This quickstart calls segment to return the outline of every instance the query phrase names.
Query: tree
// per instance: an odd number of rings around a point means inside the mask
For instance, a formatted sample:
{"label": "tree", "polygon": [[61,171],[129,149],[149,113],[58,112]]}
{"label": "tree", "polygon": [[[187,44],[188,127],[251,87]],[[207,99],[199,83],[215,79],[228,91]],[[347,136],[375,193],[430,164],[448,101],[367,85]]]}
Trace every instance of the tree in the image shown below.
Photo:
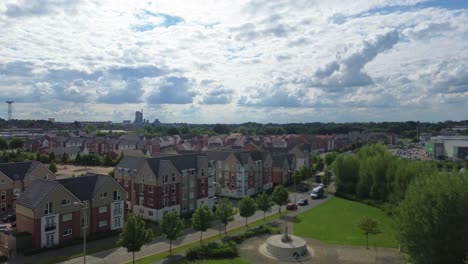
{"label": "tree", "polygon": [[112,163],[113,163],[112,157],[111,157],[109,153],[106,153],[104,157],[103,164],[104,166],[109,167],[113,165]]}
{"label": "tree", "polygon": [[54,152],[50,152],[49,155],[49,162],[50,162],[54,161],[55,163],[55,156]]}
{"label": "tree", "polygon": [[279,208],[278,212],[281,213],[281,206],[287,204],[289,199],[289,195],[288,191],[284,186],[280,185],[279,185],[277,186],[276,186],[271,196],[272,201],[279,206]]}
{"label": "tree", "polygon": [[240,201],[238,207],[239,205],[239,210],[240,216],[245,217],[245,222],[247,228],[248,221],[247,223],[248,218],[254,214],[257,208],[257,206],[254,199],[249,196],[244,196]]}
{"label": "tree", "polygon": [[227,232],[227,224],[235,219],[234,218],[234,217],[236,213],[235,207],[234,209],[232,203],[228,198],[224,198],[219,201],[219,202],[216,209],[216,214],[215,212],[216,217],[220,222],[224,224],[225,235]]}
{"label": "tree", "polygon": [[368,250],[368,238],[369,234],[376,234],[380,233],[380,231],[378,227],[378,222],[377,222],[373,219],[366,216],[360,220],[358,224],[358,228],[362,230],[366,237],[366,247]]}
{"label": "tree", "polygon": [[63,153],[62,158],[61,156],[61,160],[62,164],[64,164],[68,163],[68,154],[67,153]]}
{"label": "tree", "polygon": [[153,233],[150,229],[146,229],[146,225],[144,220],[143,220],[142,216],[136,215],[132,213],[128,213],[128,218],[119,236],[119,240],[117,241],[117,245],[127,248],[127,252],[132,252],[133,258],[133,263],[135,263],[135,252],[140,251],[142,246],[147,243],[151,241],[153,237]]}
{"label": "tree", "polygon": [[333,162],[335,159],[337,155],[337,153],[335,152],[330,152],[325,155],[325,164],[328,166],[330,166]]}
{"label": "tree", "polygon": [[9,148],[11,149],[15,149],[22,148],[23,146],[23,139],[18,138],[14,138],[9,141]]}
{"label": "tree", "polygon": [[80,165],[82,162],[81,154],[78,152],[75,158],[74,162],[75,164]]}
{"label": "tree", "polygon": [[226,125],[222,124],[217,124],[213,127],[212,131],[216,133],[217,134],[225,134],[229,133],[230,130],[229,129]]}
{"label": "tree", "polygon": [[179,134],[179,131],[176,129],[178,128],[172,127],[166,130],[167,134],[173,136],[171,135],[175,135]]}
{"label": "tree", "polygon": [[181,130],[181,134],[185,135],[186,134],[190,134],[190,128],[186,125],[182,127]]}
{"label": "tree", "polygon": [[404,199],[399,205],[397,211],[397,224],[398,236],[402,246],[408,253],[413,263],[463,263],[465,257],[468,251],[468,208],[468,173],[445,173],[433,172],[431,173],[414,179],[409,186]]}
{"label": "tree", "polygon": [[4,150],[8,148],[7,141],[5,139],[1,138],[0,139],[0,150]]}
{"label": "tree", "polygon": [[164,214],[161,224],[161,229],[162,233],[170,242],[170,254],[172,254],[172,241],[176,239],[182,230],[183,228],[183,223],[182,221],[175,211],[169,211]]}
{"label": "tree", "polygon": [[258,195],[256,199],[256,203],[259,209],[264,212],[264,220],[265,222],[266,218],[265,216],[267,211],[272,207],[273,203],[270,197],[264,192],[259,195]]}
{"label": "tree", "polygon": [[212,226],[212,223],[214,219],[214,215],[213,214],[206,205],[201,205],[201,206],[197,208],[192,216],[192,222],[194,230],[199,231],[200,231],[200,244],[202,244],[202,233]]}
{"label": "tree", "polygon": [[51,172],[56,173],[58,169],[57,168],[56,163],[53,161],[52,161],[49,166],[50,167],[48,167]]}

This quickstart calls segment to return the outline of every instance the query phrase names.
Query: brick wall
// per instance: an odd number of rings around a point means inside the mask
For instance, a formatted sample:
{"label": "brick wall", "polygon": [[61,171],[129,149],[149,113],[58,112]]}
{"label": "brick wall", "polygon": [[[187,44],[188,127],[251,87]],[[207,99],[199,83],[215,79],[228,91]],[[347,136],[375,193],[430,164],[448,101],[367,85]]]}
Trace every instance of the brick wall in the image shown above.
{"label": "brick wall", "polygon": [[40,227],[40,219],[35,220],[21,214],[17,214],[16,217],[17,228],[17,232],[26,232],[32,234],[33,244],[34,246],[38,248],[41,246]]}

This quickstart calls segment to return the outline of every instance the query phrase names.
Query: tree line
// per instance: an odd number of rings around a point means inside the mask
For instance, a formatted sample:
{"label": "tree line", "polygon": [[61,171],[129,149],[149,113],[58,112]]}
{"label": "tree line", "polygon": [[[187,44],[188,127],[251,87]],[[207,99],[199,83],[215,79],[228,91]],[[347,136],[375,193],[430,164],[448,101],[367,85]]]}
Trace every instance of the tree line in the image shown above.
{"label": "tree line", "polygon": [[393,216],[397,225],[398,239],[403,250],[409,254],[412,263],[464,263],[468,253],[468,202],[468,173],[460,171],[460,165],[453,162],[413,161],[402,159],[390,153],[384,146],[375,144],[363,147],[354,153],[345,153],[338,155],[332,165],[337,189],[337,195],[366,202],[380,207]]}

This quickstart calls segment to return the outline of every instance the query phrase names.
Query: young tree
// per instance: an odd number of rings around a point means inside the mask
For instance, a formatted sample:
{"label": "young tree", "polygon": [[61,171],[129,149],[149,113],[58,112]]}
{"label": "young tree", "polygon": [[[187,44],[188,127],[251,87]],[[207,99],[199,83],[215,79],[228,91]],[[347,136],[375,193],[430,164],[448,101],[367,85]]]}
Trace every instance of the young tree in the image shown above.
{"label": "young tree", "polygon": [[254,199],[249,196],[244,196],[240,201],[238,207],[239,205],[239,210],[240,216],[245,217],[245,222],[247,228],[248,221],[247,223],[248,218],[254,214],[257,208],[257,206]]}
{"label": "young tree", "polygon": [[206,205],[201,205],[201,206],[197,208],[192,216],[192,222],[194,230],[199,231],[200,231],[200,244],[202,244],[202,233],[212,226],[212,223],[214,219],[214,215],[213,214]]}
{"label": "young tree", "polygon": [[14,138],[9,141],[9,148],[11,149],[15,149],[22,148],[23,146],[23,141],[24,143],[23,139],[19,138]]}
{"label": "young tree", "polygon": [[56,173],[57,171],[58,170],[56,165],[54,161],[52,161],[49,165],[49,167],[48,167],[51,172]]}
{"label": "young tree", "polygon": [[133,258],[133,263],[135,263],[135,252],[140,251],[142,246],[147,243],[151,241],[153,237],[153,233],[150,229],[146,229],[146,225],[142,217],[143,216],[136,215],[132,213],[129,213],[128,218],[119,236],[119,240],[117,241],[117,245],[127,248],[127,252],[132,252]]}
{"label": "young tree", "polygon": [[278,212],[281,213],[281,206],[287,204],[289,199],[289,195],[288,191],[284,186],[280,185],[279,185],[277,186],[276,186],[271,196],[272,201],[279,206],[279,208]]}
{"label": "young tree", "polygon": [[111,157],[109,153],[106,153],[104,157],[103,164],[105,166],[109,167],[113,165],[112,163],[113,163],[112,157]]}
{"label": "young tree", "polygon": [[75,164],[80,165],[82,162],[81,154],[79,153],[77,153],[77,154],[74,161]]}
{"label": "young tree", "polygon": [[54,152],[50,152],[49,155],[49,162],[50,162],[54,161],[55,163],[55,156]]}
{"label": "young tree", "polygon": [[162,233],[170,242],[170,254],[172,254],[172,241],[175,240],[182,230],[183,228],[183,223],[182,221],[175,211],[170,211],[166,213],[165,213],[162,220],[161,225],[161,229]]}
{"label": "young tree", "polygon": [[233,207],[232,203],[228,198],[224,198],[219,201],[219,202],[217,206],[215,214],[217,219],[222,223],[224,224],[225,235],[227,232],[227,224],[235,219],[234,218],[236,211]]}
{"label": "young tree", "polygon": [[63,153],[62,157],[61,158],[61,163],[64,164],[68,163],[68,154],[67,153]]}
{"label": "young tree", "polygon": [[266,219],[266,212],[272,207],[273,203],[270,197],[264,192],[263,193],[256,197],[256,203],[259,209],[264,212],[264,222]]}
{"label": "young tree", "polygon": [[373,219],[366,216],[360,220],[358,224],[358,228],[365,234],[366,238],[366,247],[368,250],[368,238],[369,234],[376,234],[380,233],[380,231],[378,227],[378,222],[377,222]]}

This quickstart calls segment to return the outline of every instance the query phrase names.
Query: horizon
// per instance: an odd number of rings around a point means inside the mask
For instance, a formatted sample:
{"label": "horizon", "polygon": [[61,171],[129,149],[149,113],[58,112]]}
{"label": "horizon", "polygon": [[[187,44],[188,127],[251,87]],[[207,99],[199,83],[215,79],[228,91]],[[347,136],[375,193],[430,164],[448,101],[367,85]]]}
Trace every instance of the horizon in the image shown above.
{"label": "horizon", "polygon": [[[13,101],[13,119],[34,120],[53,118],[58,122],[91,121],[109,120],[115,123],[134,119],[135,111],[144,109],[145,119],[159,119],[162,123],[223,124],[238,124],[253,122],[263,124],[320,123],[427,122],[462,121],[467,119],[468,99],[468,1],[417,0],[321,1],[272,1],[260,0],[226,1],[133,1],[131,6],[124,2],[88,0],[64,1],[47,0],[32,3],[25,0],[7,0],[0,4],[0,48],[0,97],[5,101]],[[7,119],[7,104],[0,108],[0,118]]]}

